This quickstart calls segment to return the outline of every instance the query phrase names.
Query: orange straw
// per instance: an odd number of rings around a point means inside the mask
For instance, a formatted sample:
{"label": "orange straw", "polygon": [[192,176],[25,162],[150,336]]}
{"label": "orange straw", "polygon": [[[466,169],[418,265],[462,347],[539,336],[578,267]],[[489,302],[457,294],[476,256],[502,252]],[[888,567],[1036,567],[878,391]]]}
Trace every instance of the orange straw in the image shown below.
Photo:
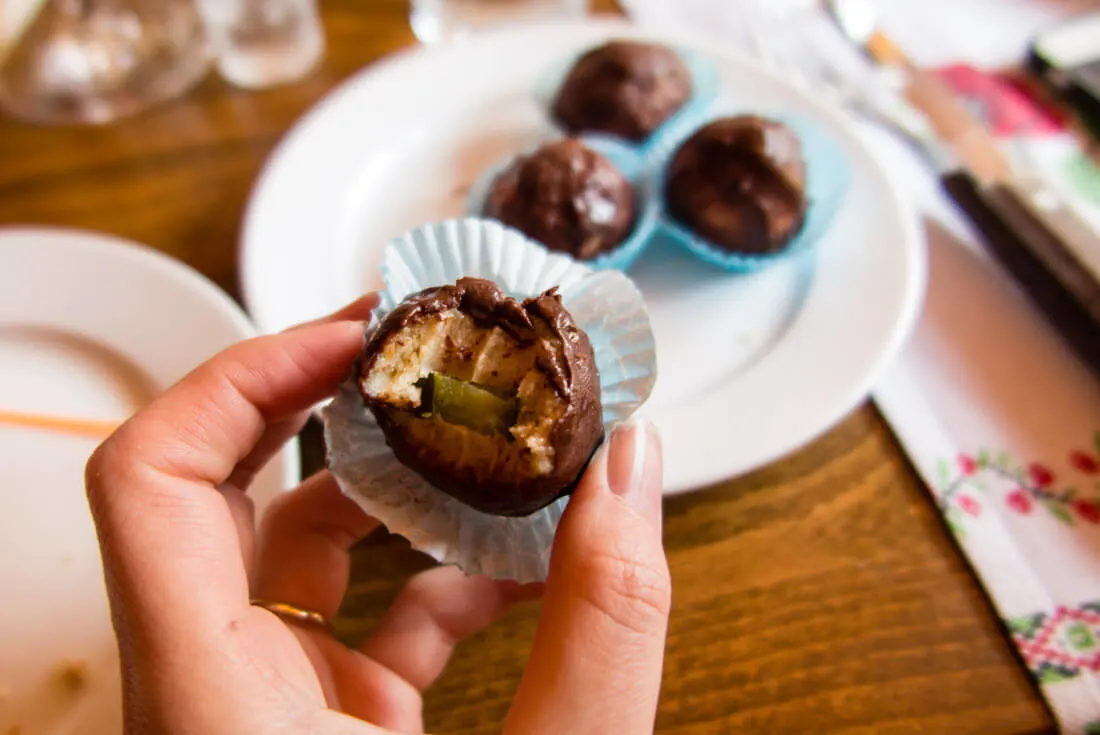
{"label": "orange straw", "polygon": [[92,419],[74,418],[0,410],[0,425],[5,425],[52,431],[77,435],[94,438],[104,438],[109,435],[120,425],[120,421],[112,421]]}

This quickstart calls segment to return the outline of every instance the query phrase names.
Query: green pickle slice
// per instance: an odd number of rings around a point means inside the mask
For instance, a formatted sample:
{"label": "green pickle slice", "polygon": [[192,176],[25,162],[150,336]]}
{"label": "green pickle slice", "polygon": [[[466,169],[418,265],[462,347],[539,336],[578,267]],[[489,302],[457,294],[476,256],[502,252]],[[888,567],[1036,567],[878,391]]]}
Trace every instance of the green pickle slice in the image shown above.
{"label": "green pickle slice", "polygon": [[508,429],[515,424],[518,414],[518,400],[487,387],[453,378],[437,373],[432,373],[416,382],[422,391],[419,415],[423,418],[437,417],[448,423],[464,426],[483,434],[509,436]]}

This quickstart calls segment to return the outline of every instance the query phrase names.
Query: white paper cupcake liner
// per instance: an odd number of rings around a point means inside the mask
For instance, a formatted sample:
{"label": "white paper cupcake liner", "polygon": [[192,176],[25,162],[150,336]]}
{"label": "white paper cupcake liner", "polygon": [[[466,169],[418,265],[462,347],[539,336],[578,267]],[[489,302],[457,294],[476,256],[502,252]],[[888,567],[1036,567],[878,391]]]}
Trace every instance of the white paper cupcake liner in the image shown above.
{"label": "white paper cupcake liner", "polygon": [[[461,219],[423,226],[387,244],[382,270],[386,284],[373,323],[409,295],[430,287],[449,284],[466,275],[491,279],[513,298],[529,298],[558,285],[565,306],[591,340],[599,370],[605,427],[628,417],[647,399],[656,379],[656,353],[649,319],[642,297],[631,281],[619,271],[595,271],[564,256],[553,254],[516,231],[487,220]],[[527,517],[514,518],[486,515],[441,492],[395,458],[371,413],[365,408],[353,378],[343,385],[333,402],[323,412],[329,467],[344,493],[393,532],[406,537],[415,548],[446,564],[456,565],[467,573],[526,582],[546,580],[553,537],[568,498],[562,499]]]}

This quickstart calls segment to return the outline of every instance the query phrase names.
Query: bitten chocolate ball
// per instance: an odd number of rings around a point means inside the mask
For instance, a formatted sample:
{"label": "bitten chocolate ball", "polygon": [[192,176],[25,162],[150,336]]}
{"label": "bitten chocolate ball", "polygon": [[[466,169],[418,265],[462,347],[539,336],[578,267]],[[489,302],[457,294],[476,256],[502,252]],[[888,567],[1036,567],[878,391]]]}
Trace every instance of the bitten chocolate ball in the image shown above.
{"label": "bitten chocolate ball", "polygon": [[563,306],[555,288],[521,303],[505,295],[497,285],[484,279],[462,278],[456,284],[432,288],[409,297],[384,317],[366,344],[358,375],[360,392],[398,459],[439,489],[483,513],[508,516],[525,516],[570,493],[604,435],[598,371],[590,341]]}
{"label": "bitten chocolate ball", "polygon": [[755,116],[740,116],[716,120],[699,129],[676,151],[668,168],[664,193],[669,214],[695,233],[732,252],[761,254],[779,251],[798,233],[804,223],[807,207],[805,195],[805,165],[798,136],[784,124]]}
{"label": "bitten chocolate ball", "polygon": [[575,139],[564,139],[545,144],[533,153],[518,158],[494,180],[485,204],[484,215],[517,229],[550,249],[567,253],[580,260],[592,259],[615,248],[628,237],[633,228],[635,216],[634,192],[630,182],[607,158]]}
{"label": "bitten chocolate ball", "polygon": [[682,58],[671,49],[657,44],[631,41],[614,41],[588,51],[575,63],[559,90],[552,107],[552,114],[570,133],[589,132],[604,132],[637,141],[644,140],[684,105],[692,95],[692,81],[690,72]]}

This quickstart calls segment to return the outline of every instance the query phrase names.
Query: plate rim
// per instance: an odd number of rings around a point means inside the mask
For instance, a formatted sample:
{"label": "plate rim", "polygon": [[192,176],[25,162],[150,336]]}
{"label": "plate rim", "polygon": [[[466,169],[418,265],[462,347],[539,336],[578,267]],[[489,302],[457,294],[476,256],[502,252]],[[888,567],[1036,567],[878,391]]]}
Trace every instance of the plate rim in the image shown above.
{"label": "plate rim", "polygon": [[[921,312],[927,276],[927,256],[916,205],[910,201],[860,135],[856,120],[832,101],[811,97],[756,59],[691,35],[640,28],[621,18],[595,17],[582,20],[547,23],[537,26],[537,33],[618,33],[685,44],[714,57],[748,69],[801,98],[811,110],[848,134],[848,142],[856,146],[880,184],[902,230],[896,234],[902,269],[900,305],[887,333],[875,349],[868,349],[869,358],[842,394],[829,397],[827,410],[817,409],[814,414],[830,417],[811,422],[768,451],[757,452],[752,461],[737,463],[708,463],[678,469],[675,483],[670,483],[666,466],[666,496],[699,490],[756,470],[795,452],[835,427],[869,398],[873,385],[910,337]],[[298,147],[306,145],[315,126],[336,108],[357,97],[357,88],[376,76],[387,74],[393,68],[415,63],[418,58],[444,55],[475,40],[490,43],[496,36],[514,36],[535,28],[511,28],[481,32],[472,38],[430,47],[408,46],[348,76],[301,116],[275,148],[257,178],[248,198],[242,227],[239,260],[242,298],[261,329],[268,329],[264,315],[254,312],[259,287],[253,274],[257,249],[254,233],[271,183]],[[668,424],[684,409],[665,410]]]}
{"label": "plate rim", "polygon": [[[36,247],[34,258],[48,261],[50,254],[46,249],[55,248],[54,252],[75,248],[94,253],[95,258],[109,260],[125,260],[163,275],[184,290],[210,306],[213,313],[230,325],[239,342],[262,334],[246,312],[232,297],[209,278],[188,264],[154,248],[134,240],[110,233],[75,227],[30,224],[0,225],[0,259],[4,248],[17,246],[6,242],[11,237],[40,238],[48,244]],[[281,481],[286,490],[301,481],[301,466],[298,438],[293,436],[279,453]],[[115,346],[106,344],[109,349]]]}

